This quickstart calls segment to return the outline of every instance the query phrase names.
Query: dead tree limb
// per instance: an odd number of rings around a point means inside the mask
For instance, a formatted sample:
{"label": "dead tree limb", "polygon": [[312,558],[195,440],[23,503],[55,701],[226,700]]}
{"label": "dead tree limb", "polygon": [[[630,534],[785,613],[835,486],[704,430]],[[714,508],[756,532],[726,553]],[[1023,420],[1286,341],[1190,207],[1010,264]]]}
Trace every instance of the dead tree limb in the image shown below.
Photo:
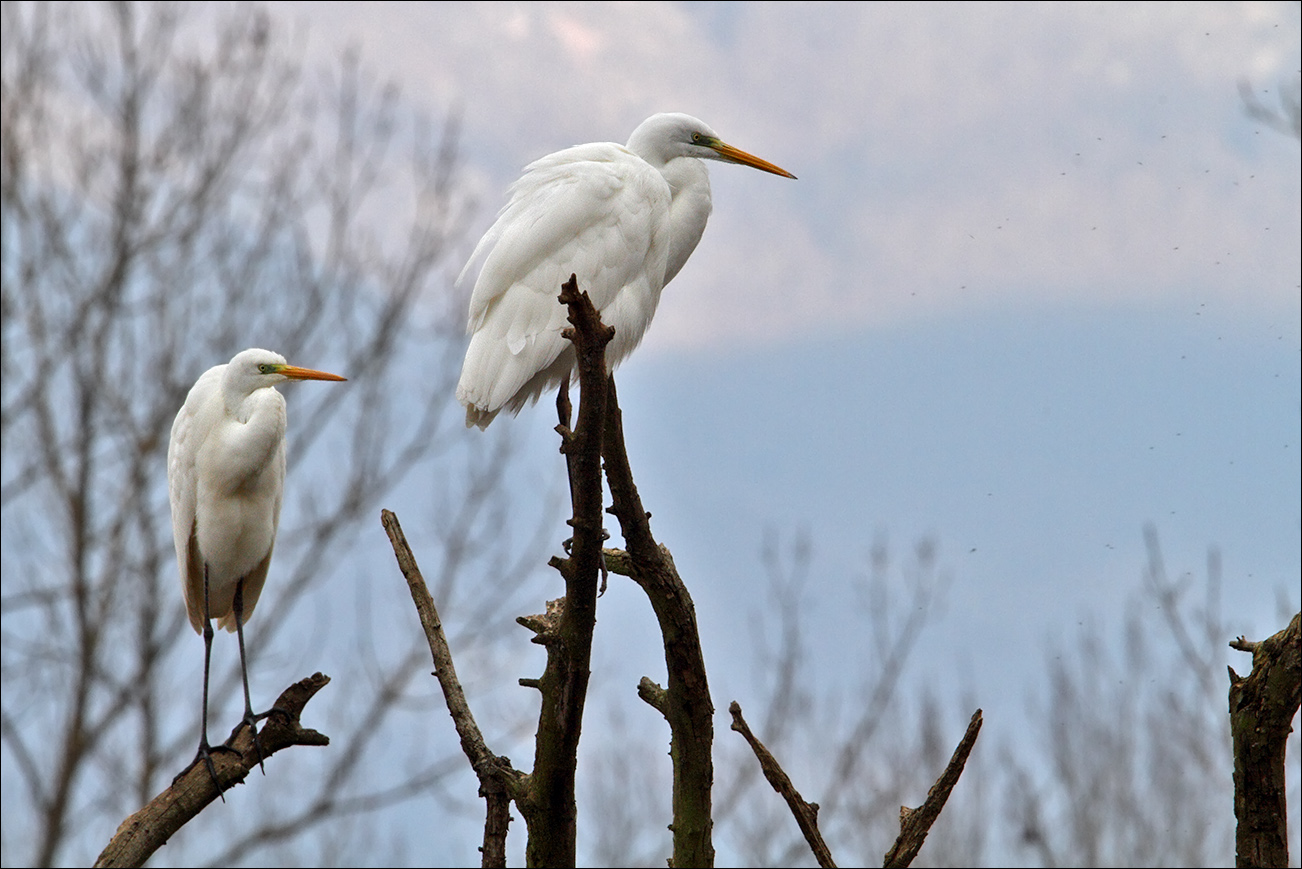
{"label": "dead tree limb", "polygon": [[448,706],[465,752],[478,777],[487,806],[482,865],[504,866],[509,802],[514,800],[527,826],[526,863],[532,867],[576,864],[577,812],[575,789],[577,753],[587,689],[603,541],[601,463],[606,396],[605,347],[615,332],[604,325],[586,293],[580,294],[573,274],[558,299],[569,308],[570,328],[562,333],[574,344],[581,389],[577,424],[570,429],[570,406],[566,387],[558,393],[560,447],[569,468],[573,512],[567,558],[553,558],[550,563],[565,579],[566,596],[548,602],[546,613],[516,619],[535,634],[533,641],[547,648],[547,660],[542,677],[520,679],[522,685],[539,689],[542,698],[532,774],[514,771],[508,759],[488,751],[459,684],[437,612],[395,516],[387,511],[381,514],[423,625]]}
{"label": "dead tree limb", "polygon": [[1229,668],[1229,708],[1233,741],[1236,832],[1236,866],[1288,867],[1286,756],[1288,737],[1302,698],[1302,614],[1297,614],[1284,630],[1260,642],[1249,642],[1242,636],[1229,644],[1237,650],[1252,652],[1254,668],[1245,679]]}
{"label": "dead tree limb", "polygon": [[967,759],[975,743],[983,722],[982,710],[978,709],[971,718],[966,731],[944,772],[931,788],[923,805],[914,810],[901,805],[900,814],[901,832],[895,843],[885,856],[884,867],[908,867],[917,855],[962,773]]}
{"label": "dead tree limb", "polygon": [[606,377],[605,348],[615,331],[604,325],[586,293],[579,293],[576,276],[571,275],[558,300],[568,306],[570,327],[562,333],[574,345],[581,392],[576,425],[570,429],[568,394],[563,389],[557,400],[562,419],[557,428],[569,469],[573,513],[569,523],[573,530],[567,558],[553,558],[550,563],[565,578],[566,597],[548,603],[547,615],[518,620],[537,634],[533,640],[547,648],[547,662],[541,678],[520,681],[539,690],[542,696],[534,764],[527,791],[517,802],[529,831],[525,859],[530,866],[575,865],[576,858],[577,816],[575,785],[578,746],[588,683],[599,574],[601,569],[602,515],[601,457],[603,422],[606,411]]}
{"label": "dead tree limb", "polygon": [[[212,757],[217,779],[216,784],[202,764],[195,762],[178,776],[168,788],[122,823],[95,863],[96,867],[139,867],[173,835],[224,791],[243,781],[260,763],[250,729],[241,723],[224,745],[233,751],[215,751]],[[280,695],[259,732],[264,759],[292,745],[325,746],[330,743],[328,737],[314,730],[301,727],[299,718],[307,702],[330,681],[328,676],[317,673],[290,686]]]}
{"label": "dead tree limb", "polygon": [[482,867],[506,867],[506,837],[510,820],[509,809],[510,800],[519,795],[525,776],[511,767],[509,758],[498,756],[489,750],[475,720],[457,676],[450,649],[437,609],[396,515],[389,510],[381,510],[381,518],[401,570],[407,582],[430,649],[435,667],[434,674],[438,680],[464,752],[480,783],[480,796],[486,799],[486,818],[482,848]]}
{"label": "dead tree limb", "polygon": [[746,739],[760,764],[763,774],[775,791],[784,798],[821,867],[825,869],[834,869],[836,864],[818,828],[817,819],[819,808],[818,804],[805,801],[771,752],[755,737],[745,721],[739,704],[735,700],[728,707],[733,720],[731,729],[738,732]]}
{"label": "dead tree limb", "polygon": [[612,571],[632,578],[647,594],[661,628],[669,682],[663,692],[644,678],[639,694],[664,715],[671,729],[671,755],[673,762],[673,867],[713,866],[715,854],[712,842],[713,734],[713,711],[694,605],[667,548],[658,544],[651,533],[649,519],[635,487],[624,444],[622,421],[614,381],[610,377],[603,454],[613,503],[609,511],[618,518],[627,551],[606,550],[606,563]]}

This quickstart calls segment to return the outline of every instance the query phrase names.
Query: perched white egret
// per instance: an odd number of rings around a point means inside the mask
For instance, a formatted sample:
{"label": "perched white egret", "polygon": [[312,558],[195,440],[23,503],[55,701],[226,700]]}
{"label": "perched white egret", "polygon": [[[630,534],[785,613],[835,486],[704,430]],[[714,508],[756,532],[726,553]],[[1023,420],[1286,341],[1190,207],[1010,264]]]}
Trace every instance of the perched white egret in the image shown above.
{"label": "perched white egret", "polygon": [[214,617],[220,627],[238,634],[245,703],[245,722],[256,732],[256,717],[252,710],[245,661],[243,625],[255,607],[266,579],[278,525],[286,467],[286,404],[273,385],[292,380],[345,381],[345,377],[289,365],[280,354],[261,349],[247,349],[234,356],[230,362],[207,369],[191,389],[173,424],[168,454],[168,474],[175,547],[190,623],[205,640],[202,734],[198,752],[216,781],[207,735],[208,684]]}
{"label": "perched white egret", "polygon": [[562,283],[573,273],[615,335],[605,353],[611,370],[639,344],[656,310],[662,288],[680,271],[700,240],[712,207],[705,159],[736,163],[795,179],[791,173],[725,143],[702,121],[684,114],[656,114],[639,125],[626,145],[594,142],[553,153],[529,165],[510,191],[510,200],[475,249],[462,276],[483,256],[484,260],[470,300],[468,330],[471,337],[456,395],[466,409],[466,425],[486,428],[502,408],[515,412],[561,381],[575,366],[574,351],[560,333],[567,327],[567,309],[556,300]]}

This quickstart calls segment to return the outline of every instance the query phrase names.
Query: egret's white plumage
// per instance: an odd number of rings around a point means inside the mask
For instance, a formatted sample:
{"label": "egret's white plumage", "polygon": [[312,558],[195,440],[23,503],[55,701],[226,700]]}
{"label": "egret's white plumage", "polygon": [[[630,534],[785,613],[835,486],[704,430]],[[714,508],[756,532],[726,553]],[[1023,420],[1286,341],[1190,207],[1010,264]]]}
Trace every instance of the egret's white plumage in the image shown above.
{"label": "egret's white plumage", "polygon": [[[211,618],[217,618],[219,627],[240,634],[241,665],[245,671],[242,625],[255,608],[266,578],[278,526],[286,467],[285,441],[286,411],[284,398],[272,387],[290,380],[345,380],[337,375],[289,365],[281,355],[263,349],[248,349],[236,355],[229,363],[208,368],[191,389],[174,422],[168,452],[168,474],[175,547],[190,623],[205,639],[204,724],[199,753],[212,770],[206,734],[208,661],[211,649]],[[246,722],[254,724],[245,672]]]}
{"label": "egret's white plumage", "polygon": [[168,455],[168,472],[175,547],[190,621],[196,632],[201,632],[204,616],[204,567],[208,572],[208,615],[230,632],[236,631],[233,602],[238,583],[244,582],[243,615],[246,622],[258,600],[266,577],[278,525],[286,467],[285,448],[286,416],[285,401],[273,385],[291,380],[345,380],[339,376],[288,365],[283,357],[268,350],[250,349],[237,354],[229,363],[210,367],[193,386],[173,424]]}
{"label": "egret's white plumage", "polygon": [[705,158],[737,163],[793,178],[789,172],[722,142],[705,123],[684,114],[658,114],[640,124],[625,147],[614,143],[585,144],[551,154],[532,163],[510,190],[510,200],[477,246],[462,275],[482,257],[483,263],[470,300],[468,327],[471,338],[456,395],[466,409],[467,426],[485,428],[502,408],[515,412],[559,382],[574,366],[573,348],[561,335],[568,311],[557,301],[561,285],[573,273],[615,335],[605,352],[611,370],[639,344],[655,312],[663,286],[678,273],[699,242],[712,207]]}

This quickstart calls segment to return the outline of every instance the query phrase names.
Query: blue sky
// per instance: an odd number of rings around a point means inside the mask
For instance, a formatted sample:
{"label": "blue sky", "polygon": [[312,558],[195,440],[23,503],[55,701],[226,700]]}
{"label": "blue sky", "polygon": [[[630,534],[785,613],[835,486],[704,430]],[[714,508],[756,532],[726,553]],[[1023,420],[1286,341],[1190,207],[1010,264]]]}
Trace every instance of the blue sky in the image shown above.
{"label": "blue sky", "polygon": [[[1115,625],[1140,588],[1145,522],[1156,526],[1172,573],[1203,573],[1208,546],[1224,553],[1225,607],[1235,629],[1256,637],[1277,630],[1276,593],[1283,588],[1297,607],[1302,518],[1298,142],[1246,117],[1237,84],[1248,80],[1268,106],[1298,74],[1300,29],[1298,4],[540,4],[289,3],[281,10],[308,26],[310,52],[324,56],[356,43],[366,62],[433,117],[460,110],[466,179],[481,204],[465,252],[490,223],[518,169],[537,156],[586,140],[623,141],[642,118],[662,110],[701,116],[728,141],[796,173],[795,183],[724,164],[710,167],[716,209],[699,250],[666,292],[645,343],[618,373],[631,457],[645,503],[698,601],[719,707],[751,690],[732,644],[747,639],[747,614],[761,604],[759,551],[765,532],[809,531],[818,635],[828,656],[853,629],[838,598],[880,534],[901,554],[926,535],[940,543],[940,565],[954,576],[941,646],[919,665],[939,673],[957,668],[993,718],[1020,715],[1043,648],[1089,617]],[[549,407],[493,423],[515,428],[538,463],[558,462]],[[632,587],[606,596],[598,629],[647,616]],[[630,673],[658,672],[654,646],[628,653]]]}
{"label": "blue sky", "polygon": [[[675,551],[725,548],[729,559],[747,558],[765,528],[810,527],[817,551],[852,551],[879,528],[901,543],[935,534],[966,586],[984,575],[989,592],[1065,573],[1061,595],[1067,605],[1102,604],[1080,582],[1125,588],[1142,565],[1141,523],[1155,522],[1173,557],[1197,566],[1208,544],[1225,549],[1228,572],[1268,585],[1296,581],[1299,567],[1299,145],[1245,117],[1237,84],[1246,79],[1273,105],[1280,85],[1297,79],[1299,20],[1297,4],[921,4],[290,4],[318,53],[358,44],[366,61],[435,118],[454,106],[463,113],[463,160],[481,207],[466,247],[486,228],[520,167],[538,155],[585,140],[622,140],[644,116],[663,109],[694,112],[735,143],[797,173],[796,183],[730,166],[712,166],[716,213],[691,263],[666,290],[655,324],[620,378],[640,483],[665,500],[661,533]],[[549,411],[514,421],[545,455],[550,449]],[[725,546],[692,538],[715,524],[732,529]]]}

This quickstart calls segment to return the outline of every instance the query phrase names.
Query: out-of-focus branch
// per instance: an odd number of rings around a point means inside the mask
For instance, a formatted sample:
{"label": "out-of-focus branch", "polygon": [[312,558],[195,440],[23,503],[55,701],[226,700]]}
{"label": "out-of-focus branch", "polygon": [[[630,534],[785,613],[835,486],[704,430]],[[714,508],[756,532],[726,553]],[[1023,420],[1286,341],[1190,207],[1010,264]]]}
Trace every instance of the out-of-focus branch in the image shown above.
{"label": "out-of-focus branch", "polygon": [[917,810],[902,806],[900,810],[901,835],[885,856],[884,867],[908,867],[917,855],[961,775],[983,723],[982,711],[978,709],[973,715],[964,735],[945,770],[929,791],[926,801]]}
{"label": "out-of-focus branch", "polygon": [[1247,81],[1240,81],[1239,89],[1246,113],[1251,117],[1278,131],[1302,140],[1302,101],[1298,98],[1301,88],[1294,86],[1291,90],[1281,86],[1279,94],[1280,109],[1273,109],[1263,104]]}
{"label": "out-of-focus branch", "polygon": [[1235,816],[1237,820],[1236,866],[1288,867],[1286,755],[1291,723],[1302,701],[1302,613],[1295,615],[1286,629],[1264,640],[1253,643],[1240,636],[1230,647],[1253,654],[1253,671],[1244,679],[1229,667],[1229,705],[1234,753]]}
{"label": "out-of-focus branch", "polygon": [[[225,745],[234,751],[215,751],[212,758],[217,778],[216,784],[201,763],[195,762],[150,803],[124,821],[95,863],[96,867],[140,866],[177,831],[226,790],[243,781],[260,762],[251,731],[241,723]],[[327,675],[317,673],[290,686],[280,695],[259,734],[264,759],[285,748],[298,745],[328,746],[329,737],[300,725],[300,716],[307,702],[331,680]]]}
{"label": "out-of-focus branch", "polygon": [[[5,800],[3,848],[8,862],[36,865],[91,862],[103,844],[85,831],[117,823],[150,800],[193,753],[189,728],[175,726],[172,696],[198,663],[178,590],[166,488],[166,452],[171,422],[198,374],[253,342],[350,377],[348,395],[288,394],[292,449],[282,532],[251,640],[252,659],[284,661],[280,648],[348,641],[338,630],[307,632],[303,607],[358,633],[352,664],[376,675],[359,681],[318,776],[286,798],[274,779],[236,829],[210,815],[168,850],[200,848],[213,864],[256,861],[255,848],[323,846],[311,831],[420,793],[461,765],[456,752],[395,777],[382,771],[402,748],[386,724],[409,709],[404,696],[427,649],[413,634],[401,650],[366,629],[378,600],[350,606],[350,592],[318,592],[346,580],[348,556],[385,495],[402,486],[421,485],[440,511],[435,569],[425,575],[439,601],[468,601],[463,641],[500,635],[506,600],[536,563],[541,542],[514,534],[520,502],[504,493],[511,440],[499,437],[469,441],[447,398],[457,375],[465,308],[441,288],[469,206],[456,171],[454,122],[442,137],[396,90],[370,76],[360,54],[310,69],[293,27],[269,9],[155,2],[3,3],[2,260],[0,339],[4,598],[1,609],[5,655],[0,726],[7,780],[21,797]],[[239,668],[225,658],[212,662],[212,714],[218,722],[239,691]],[[468,592],[481,564],[498,579],[491,587]],[[339,863],[362,859],[335,849],[328,855]]]}
{"label": "out-of-focus branch", "polygon": [[733,720],[731,729],[738,732],[747,740],[756,756],[765,777],[776,792],[784,798],[821,867],[836,867],[835,862],[817,826],[818,804],[805,801],[778,762],[768,750],[753,734],[744,719],[740,705],[735,700],[728,707]]}
{"label": "out-of-focus branch", "polygon": [[668,687],[662,692],[644,686],[638,693],[664,715],[671,728],[671,756],[673,760],[673,866],[712,866],[714,862],[712,805],[713,769],[713,709],[693,602],[668,550],[656,542],[650,530],[649,519],[637,492],[625,449],[622,422],[614,380],[609,378],[609,401],[603,450],[607,477],[613,502],[609,512],[618,517],[628,553],[608,550],[606,562],[612,571],[631,577],[647,594],[662,631],[668,676]]}
{"label": "out-of-focus branch", "polygon": [[489,750],[477,725],[456,673],[449,645],[435,604],[396,515],[389,510],[382,510],[381,518],[401,570],[407,582],[428,643],[435,667],[435,672],[466,756],[480,781],[480,793],[487,801],[482,863],[483,867],[504,867],[506,863],[505,843],[509,822],[509,800],[519,794],[524,775],[513,769],[508,758],[495,755]]}

